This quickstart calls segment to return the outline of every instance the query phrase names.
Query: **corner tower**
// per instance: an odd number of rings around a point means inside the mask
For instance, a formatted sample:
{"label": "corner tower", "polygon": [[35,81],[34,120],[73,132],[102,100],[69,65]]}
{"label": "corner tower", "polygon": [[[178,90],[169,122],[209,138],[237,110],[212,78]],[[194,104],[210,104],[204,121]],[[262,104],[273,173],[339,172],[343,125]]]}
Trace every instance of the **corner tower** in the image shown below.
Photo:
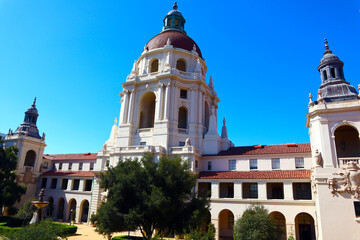
{"label": "corner tower", "polygon": [[114,155],[122,157],[140,156],[145,152],[152,152],[157,156],[164,154],[173,154],[186,155],[194,161],[204,154],[216,154],[221,150],[230,147],[230,142],[227,138],[220,138],[217,132],[217,110],[219,102],[212,79],[206,84],[206,76],[207,68],[200,49],[194,40],[187,35],[184,28],[185,20],[175,3],[172,10],[165,16],[162,31],[147,42],[140,57],[134,63],[131,72],[123,84],[123,90],[120,94],[121,100],[121,107],[119,121],[119,125],[112,128],[111,136],[98,155],[106,159]]}
{"label": "corner tower", "polygon": [[[358,226],[359,221],[355,214],[356,208],[360,207],[360,178],[360,170],[359,166],[360,158],[360,102],[358,94],[353,86],[345,80],[343,69],[344,64],[329,48],[327,40],[325,38],[325,52],[320,62],[318,69],[320,73],[321,81],[316,101],[313,101],[310,93],[309,111],[306,124],[309,130],[313,158],[312,171],[312,181],[315,200],[319,233],[318,239],[320,240],[345,238],[350,239],[354,239],[360,234],[360,230]],[[347,224],[338,224],[338,219],[342,219]],[[351,235],[344,236],[346,232],[351,233]],[[332,228],[326,226],[337,226]]]}
{"label": "corner tower", "polygon": [[23,201],[34,196],[35,196],[38,177],[45,168],[42,164],[43,153],[46,146],[45,141],[45,136],[44,132],[40,137],[39,131],[37,127],[37,120],[39,115],[36,106],[36,97],[33,103],[30,107],[25,113],[24,121],[20,125],[14,133],[10,128],[5,140],[5,147],[14,146],[18,147],[18,161],[16,170],[17,174],[16,182],[20,184],[27,187],[26,194],[22,196],[21,201],[19,205],[21,205]]}

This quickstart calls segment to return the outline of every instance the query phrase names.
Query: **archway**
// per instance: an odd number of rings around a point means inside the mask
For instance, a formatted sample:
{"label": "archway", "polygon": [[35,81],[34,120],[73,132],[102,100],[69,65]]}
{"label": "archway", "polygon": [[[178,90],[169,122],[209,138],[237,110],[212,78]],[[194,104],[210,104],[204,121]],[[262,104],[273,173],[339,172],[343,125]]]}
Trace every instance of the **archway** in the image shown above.
{"label": "archway", "polygon": [[27,166],[34,167],[35,163],[36,155],[35,151],[31,150],[29,150],[26,154],[25,159],[24,166]]}
{"label": "archway", "polygon": [[139,128],[152,128],[154,127],[155,107],[155,101],[156,97],[154,93],[152,92],[145,92],[141,97],[140,103],[139,106],[139,116],[140,120],[139,121]]}
{"label": "archway", "polygon": [[152,73],[155,72],[158,72],[159,62],[159,60],[158,59],[154,59],[153,61],[152,59],[151,66],[150,72]]}
{"label": "archway", "polygon": [[181,129],[187,129],[188,126],[187,121],[188,116],[188,112],[186,107],[183,106],[179,108],[178,115],[178,128]]}
{"label": "archway", "polygon": [[186,72],[186,64],[184,59],[179,59],[178,61],[177,59],[176,65],[176,69],[180,70],[181,71]]}
{"label": "archway", "polygon": [[219,224],[218,228],[219,234],[219,240],[229,240],[233,239],[233,233],[234,217],[233,213],[229,210],[227,209],[223,209],[219,214]]}
{"label": "archway", "polygon": [[57,217],[60,221],[60,219],[63,220],[64,220],[64,206],[65,202],[63,198],[59,198],[58,200],[57,207],[58,205],[57,210],[58,208],[57,213]]}
{"label": "archway", "polygon": [[68,210],[67,215],[68,213],[68,219],[70,222],[71,218],[72,211],[73,213],[76,209],[76,201],[75,199],[71,199],[69,202],[68,206]]}
{"label": "archway", "polygon": [[81,222],[87,222],[88,220],[89,204],[88,200],[84,200],[81,205],[81,211],[80,209]]}
{"label": "archway", "polygon": [[[357,130],[353,127],[348,125],[344,125],[339,127],[335,130],[334,136],[335,134],[335,140],[337,156],[339,158],[343,158],[360,157],[360,143],[359,134]],[[346,163],[346,159],[345,162],[343,163]],[[339,163],[342,164],[342,162]]]}
{"label": "archway", "polygon": [[286,220],[283,214],[279,212],[276,211],[269,214],[270,218],[273,219],[276,225],[277,229],[281,231],[282,232],[280,240],[286,240]]}
{"label": "archway", "polygon": [[307,213],[300,213],[296,216],[295,221],[296,239],[299,240],[315,240],[315,231],[314,220],[311,215],[310,215]]}

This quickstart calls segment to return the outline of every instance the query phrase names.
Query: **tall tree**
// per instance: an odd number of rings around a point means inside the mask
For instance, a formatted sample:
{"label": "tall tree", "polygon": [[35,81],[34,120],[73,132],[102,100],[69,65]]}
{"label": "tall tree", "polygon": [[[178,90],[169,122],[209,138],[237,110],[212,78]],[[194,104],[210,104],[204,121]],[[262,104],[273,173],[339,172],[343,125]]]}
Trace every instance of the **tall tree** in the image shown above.
{"label": "tall tree", "polygon": [[156,229],[159,234],[178,233],[182,233],[188,229],[194,224],[198,225],[203,221],[207,214],[209,206],[209,202],[208,198],[197,198],[193,190],[196,183],[196,175],[191,172],[189,166],[188,162],[176,157],[172,158],[166,157],[162,157],[157,163],[152,154],[147,154],[140,160],[120,160],[117,166],[110,169],[101,176],[101,187],[108,190],[107,201],[99,208],[98,215],[99,232],[105,234],[138,228],[141,230],[145,239],[150,239]]}
{"label": "tall tree", "polygon": [[20,200],[21,195],[25,193],[26,189],[25,187],[19,185],[15,182],[16,176],[15,170],[17,165],[17,154],[18,150],[15,146],[11,146],[5,149],[1,140],[0,142],[0,215],[2,215],[2,208],[12,206],[15,202]]}
{"label": "tall tree", "polygon": [[237,220],[234,226],[234,240],[276,240],[280,239],[281,234],[280,230],[276,228],[275,222],[269,217],[268,211],[263,205],[259,204],[251,204],[244,212],[241,218]]}

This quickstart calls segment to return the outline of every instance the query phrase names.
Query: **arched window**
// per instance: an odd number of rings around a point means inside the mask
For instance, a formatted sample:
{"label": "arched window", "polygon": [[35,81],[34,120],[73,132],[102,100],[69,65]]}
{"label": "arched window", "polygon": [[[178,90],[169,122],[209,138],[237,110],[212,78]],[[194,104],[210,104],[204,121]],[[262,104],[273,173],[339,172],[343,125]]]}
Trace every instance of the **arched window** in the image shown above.
{"label": "arched window", "polygon": [[327,80],[327,73],[325,69],[322,73],[323,73],[323,77],[324,81]]}
{"label": "arched window", "polygon": [[24,166],[27,166],[34,167],[36,158],[36,154],[33,150],[29,150],[26,154]]}
{"label": "arched window", "polygon": [[139,128],[153,128],[154,126],[155,106],[155,101],[156,97],[154,93],[152,92],[147,92],[142,95],[140,102],[139,109],[140,112],[139,117]]}
{"label": "arched window", "polygon": [[[360,157],[360,144],[359,135],[358,131],[354,128],[350,126],[346,125],[337,128],[334,134],[335,136],[335,140],[337,156],[339,158]],[[346,163],[348,162],[340,162],[340,164]]]}
{"label": "arched window", "polygon": [[186,107],[183,106],[179,108],[178,117],[178,128],[184,129],[188,129],[187,128],[188,123],[187,125],[188,112],[186,108]]}
{"label": "arched window", "polygon": [[186,65],[185,60],[181,59],[179,59],[178,61],[177,59],[176,65],[176,69],[181,70],[179,71],[184,71],[185,73],[186,69]]}
{"label": "arched window", "polygon": [[158,59],[154,59],[151,63],[151,67],[150,71],[151,73],[154,72],[158,72],[159,60]]}

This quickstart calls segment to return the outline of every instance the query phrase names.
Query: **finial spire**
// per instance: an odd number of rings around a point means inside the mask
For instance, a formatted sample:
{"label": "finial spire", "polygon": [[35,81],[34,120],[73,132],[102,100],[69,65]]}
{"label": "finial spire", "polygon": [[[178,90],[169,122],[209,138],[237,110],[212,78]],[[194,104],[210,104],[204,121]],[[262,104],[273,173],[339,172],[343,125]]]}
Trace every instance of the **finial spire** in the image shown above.
{"label": "finial spire", "polygon": [[226,121],[224,116],[223,122],[223,126],[227,125],[226,124]]}
{"label": "finial spire", "polygon": [[32,107],[36,107],[36,98],[35,96],[34,101],[32,105]]}
{"label": "finial spire", "polygon": [[325,50],[324,54],[331,53],[333,52],[329,49],[329,47],[328,42],[326,37],[325,39],[324,37]]}
{"label": "finial spire", "polygon": [[173,6],[173,10],[177,10],[178,9],[177,2],[175,1]]}

